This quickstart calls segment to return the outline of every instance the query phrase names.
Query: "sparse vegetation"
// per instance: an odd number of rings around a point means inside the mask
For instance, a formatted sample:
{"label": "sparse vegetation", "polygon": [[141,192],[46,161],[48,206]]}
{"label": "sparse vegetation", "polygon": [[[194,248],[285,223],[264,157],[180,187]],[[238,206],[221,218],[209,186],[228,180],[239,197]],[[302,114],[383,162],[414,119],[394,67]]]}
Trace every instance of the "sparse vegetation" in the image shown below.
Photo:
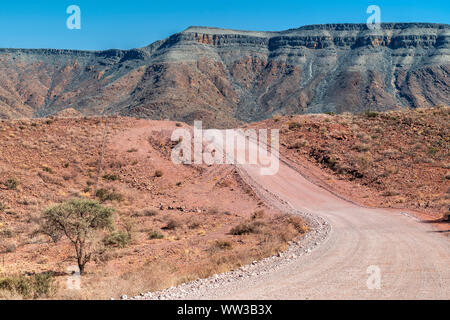
{"label": "sparse vegetation", "polygon": [[230,232],[231,235],[242,235],[254,233],[258,233],[260,229],[260,227],[265,223],[258,221],[249,221],[240,224],[231,229]]}
{"label": "sparse vegetation", "polygon": [[[327,122],[323,116],[306,115],[293,117],[287,121],[302,123],[302,127],[292,126],[296,130],[284,130],[281,124],[275,125],[281,132],[280,142],[288,158],[294,161],[304,161],[303,157],[308,158],[322,166],[340,180],[355,181],[359,184],[364,195],[359,201],[370,205],[410,207],[428,211],[440,211],[441,215],[448,207],[448,200],[444,194],[444,185],[448,180],[448,160],[450,107],[437,107],[384,112],[367,111],[361,114],[341,114],[325,118],[333,120]],[[386,196],[392,189],[399,193],[394,196]],[[298,143],[299,139],[305,140],[309,144]],[[323,130],[331,133],[324,136]],[[343,190],[334,190],[338,192],[348,192]],[[348,197],[354,197],[349,192]]]}
{"label": "sparse vegetation", "polygon": [[110,191],[106,189],[101,188],[96,191],[96,196],[99,200],[99,201],[103,203],[107,201],[115,201],[120,202],[124,200],[124,199],[123,195],[119,193],[114,191]]}
{"label": "sparse vegetation", "polygon": [[221,250],[230,250],[232,247],[233,246],[231,241],[227,240],[216,240],[214,243],[214,247],[215,247]]}
{"label": "sparse vegetation", "polygon": [[262,219],[266,217],[265,211],[263,210],[258,210],[254,212],[251,217],[253,220],[260,219]]}
{"label": "sparse vegetation", "polygon": [[162,239],[164,238],[164,234],[160,233],[162,232],[156,231],[150,231],[148,235],[148,239],[152,240],[153,239]]}
{"label": "sparse vegetation", "polygon": [[94,235],[99,231],[112,228],[112,214],[114,210],[110,208],[102,207],[98,202],[84,199],[74,199],[59,205],[49,207],[43,211],[42,215],[41,232],[51,237],[53,240],[64,236],[68,238],[74,247],[79,268],[81,274],[83,275],[86,263],[90,261],[95,251],[96,241]]}
{"label": "sparse vegetation", "polygon": [[356,145],[355,143],[354,150],[357,150],[359,152],[366,152],[370,150],[370,145],[363,143],[357,143]]}
{"label": "sparse vegetation", "polygon": [[0,237],[9,238],[11,238],[13,236],[13,232],[9,229],[2,229],[4,230],[0,230]]}
{"label": "sparse vegetation", "polygon": [[48,166],[44,166],[42,169],[43,171],[51,174],[53,173],[53,170],[49,167]]}
{"label": "sparse vegetation", "polygon": [[374,118],[378,117],[378,112],[370,111],[371,110],[366,110],[365,112],[365,116],[368,118]]}
{"label": "sparse vegetation", "polygon": [[[57,282],[65,283],[65,268],[75,263],[76,249],[63,233],[44,233],[41,213],[49,203],[60,203],[69,197],[82,197],[86,201],[96,195],[97,201],[107,208],[113,205],[117,210],[114,230],[109,228],[92,230],[86,240],[87,250],[91,257],[85,267],[81,291],[58,290],[58,299],[105,299],[123,294],[138,294],[138,290],[164,289],[172,285],[236,268],[284,249],[288,238],[296,235],[285,222],[270,218],[278,212],[274,209],[266,209],[266,216],[255,220],[264,220],[259,232],[240,237],[226,234],[232,227],[239,224],[263,207],[264,203],[254,200],[251,191],[241,192],[239,179],[234,173],[219,172],[205,194],[205,185],[200,188],[191,183],[198,174],[197,168],[185,167],[179,176],[172,172],[170,160],[164,156],[173,144],[163,137],[156,137],[154,147],[139,151],[139,156],[127,153],[127,145],[140,145],[122,134],[133,127],[134,119],[110,118],[109,133],[121,150],[111,149],[109,143],[106,147],[103,162],[99,163],[99,141],[103,135],[104,125],[95,126],[95,119],[90,118],[56,119],[50,130],[41,119],[38,127],[20,132],[16,123],[3,122],[7,130],[0,130],[0,137],[11,142],[0,145],[3,153],[10,155],[11,163],[4,165],[0,182],[4,192],[0,194],[4,209],[1,214],[0,255],[6,262],[0,266],[7,275],[27,272],[53,270]],[[5,180],[11,177],[19,179],[18,192],[9,192],[4,185]],[[179,191],[177,181],[194,193],[201,190],[195,201]],[[20,294],[0,289],[0,298],[23,298]],[[103,178],[104,174],[119,175],[121,183],[112,183]],[[157,168],[164,170],[164,178],[154,179],[153,174]],[[99,164],[103,172],[97,182]],[[143,168],[153,168],[149,176]],[[51,155],[43,162],[41,154]],[[139,161],[138,166],[132,166],[134,159]],[[44,166],[51,168],[52,172],[43,169]],[[220,239],[216,248],[215,239]],[[217,203],[211,199],[221,199]],[[276,234],[285,234],[281,238]]]}
{"label": "sparse vegetation", "polygon": [[162,170],[156,170],[154,174],[155,177],[162,177],[164,173],[163,172]]}
{"label": "sparse vegetation", "polygon": [[17,249],[17,243],[14,241],[3,241],[0,247],[1,249],[1,253],[12,253],[16,251]]}
{"label": "sparse vegetation", "polygon": [[150,217],[158,215],[158,210],[154,209],[145,209],[142,214],[145,216]]}
{"label": "sparse vegetation", "polygon": [[274,121],[275,122],[279,122],[281,120],[281,116],[278,114],[274,114],[272,117],[272,118]]}
{"label": "sparse vegetation", "polygon": [[106,246],[111,246],[115,247],[124,248],[129,244],[131,240],[131,235],[127,232],[119,231],[115,231],[105,237],[103,241]]}
{"label": "sparse vegetation", "polygon": [[299,139],[292,144],[287,147],[290,149],[299,149],[308,145],[308,144],[307,140],[303,139]]}
{"label": "sparse vegetation", "polygon": [[120,177],[118,175],[114,174],[104,174],[102,178],[105,180],[114,181],[120,180]]}
{"label": "sparse vegetation", "polygon": [[290,130],[294,130],[302,127],[302,124],[299,122],[292,121],[294,122],[290,122],[288,126]]}
{"label": "sparse vegetation", "polygon": [[57,289],[55,284],[54,279],[51,273],[44,273],[40,274],[36,274],[31,276],[20,275],[10,276],[0,276],[0,300],[2,297],[2,291],[7,291],[13,294],[21,296],[23,298],[32,298],[37,299],[43,297],[49,297],[55,294]]}
{"label": "sparse vegetation", "polygon": [[4,183],[5,187],[6,187],[10,190],[15,190],[19,184],[19,183],[16,179],[12,178],[9,178],[11,179],[7,179]]}
{"label": "sparse vegetation", "polygon": [[168,230],[175,230],[175,229],[180,227],[181,225],[180,221],[172,218],[171,220],[170,218],[166,225],[163,229]]}

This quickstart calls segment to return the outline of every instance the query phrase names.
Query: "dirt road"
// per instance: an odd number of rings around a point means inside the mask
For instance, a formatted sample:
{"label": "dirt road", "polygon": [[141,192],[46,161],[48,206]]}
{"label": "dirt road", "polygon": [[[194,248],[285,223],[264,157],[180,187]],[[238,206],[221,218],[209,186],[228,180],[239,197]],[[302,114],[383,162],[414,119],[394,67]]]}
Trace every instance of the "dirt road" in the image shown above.
{"label": "dirt road", "polygon": [[[317,217],[318,227],[310,232],[311,236],[304,244],[300,245],[301,253],[285,260],[273,257],[267,264],[263,261],[252,266],[250,272],[236,272],[193,282],[157,293],[149,293],[141,295],[137,299],[331,299],[450,299],[450,245],[448,238],[433,229],[431,225],[420,221],[399,210],[365,208],[341,198],[320,187],[304,177],[305,173],[294,170],[286,163],[279,161],[279,171],[274,175],[262,175],[261,165],[239,165],[238,168],[258,194],[271,194],[266,201],[290,207],[308,217]],[[251,143],[243,148],[250,150],[258,147]],[[328,227],[318,228],[324,225]]]}
{"label": "dirt road", "polygon": [[450,299],[450,247],[448,239],[432,229],[430,225],[422,223],[400,211],[384,209],[374,209],[364,208],[341,199],[309,181],[296,171],[281,162],[277,175],[261,175],[259,165],[243,165],[242,168],[255,183],[286,201],[297,210],[319,216],[327,220],[332,227],[327,239],[308,254],[268,274],[231,282],[220,287],[188,295],[186,299]]}

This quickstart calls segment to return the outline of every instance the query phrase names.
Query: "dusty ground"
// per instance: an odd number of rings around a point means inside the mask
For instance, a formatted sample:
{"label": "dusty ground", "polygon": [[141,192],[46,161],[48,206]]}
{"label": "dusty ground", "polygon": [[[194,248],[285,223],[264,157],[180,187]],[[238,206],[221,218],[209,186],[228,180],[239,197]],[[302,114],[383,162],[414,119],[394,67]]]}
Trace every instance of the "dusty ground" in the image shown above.
{"label": "dusty ground", "polygon": [[[104,140],[105,120],[98,118],[2,121],[0,125],[0,189],[0,230],[1,248],[0,269],[3,274],[54,272],[61,287],[56,298],[103,298],[116,297],[124,293],[131,295],[147,290],[158,290],[190,280],[229,270],[285,249],[287,242],[306,230],[298,219],[294,221],[274,209],[266,207],[236,173],[233,167],[175,166],[168,157],[171,147],[168,138],[173,129],[183,125],[171,122],[138,120],[127,118],[110,118]],[[131,242],[124,248],[106,246],[102,254],[87,266],[87,274],[83,279],[81,292],[63,290],[67,267],[75,264],[72,247],[66,240],[55,244],[48,238],[37,233],[40,213],[46,206],[75,197],[93,198],[96,188],[115,192],[120,201],[105,201],[104,205],[116,208],[115,218],[116,230],[131,233]],[[245,235],[230,235],[230,229],[243,223],[258,223],[258,232]],[[103,142],[105,146],[98,185],[97,180]],[[149,234],[155,231],[162,235],[164,239],[150,239]]]}
{"label": "dusty ground", "polygon": [[[300,287],[284,282],[283,286],[277,286],[283,273],[292,275],[297,283],[305,283],[306,276],[316,277],[319,271],[324,275],[328,269],[346,270],[358,255],[346,255],[356,250],[366,263],[375,259],[363,251],[364,247],[378,247],[376,254],[381,264],[389,267],[390,276],[411,272],[400,266],[410,264],[413,259],[424,262],[416,269],[423,273],[433,267],[438,271],[430,274],[430,282],[419,275],[404,276],[396,282],[392,279],[390,296],[401,296],[397,282],[408,288],[408,297],[432,297],[432,287],[440,282],[434,275],[442,273],[440,260],[435,256],[427,257],[431,242],[440,248],[446,248],[441,240],[428,238],[434,227],[440,228],[439,236],[448,234],[448,223],[442,222],[417,226],[417,222],[392,209],[373,211],[349,204],[344,198],[369,206],[406,208],[405,212],[425,220],[436,222],[448,212],[449,200],[449,108],[442,107],[428,110],[357,115],[311,115],[274,118],[248,127],[281,128],[281,153],[286,160],[279,175],[262,179],[249,168],[245,170],[257,181],[294,205],[297,210],[321,215],[331,221],[334,228],[327,243],[316,255],[319,260],[328,259],[329,263],[302,278],[298,277],[298,268],[312,268],[313,258],[271,276],[271,295],[259,289],[268,282],[248,282],[249,290],[242,293],[242,297],[301,297],[290,291]],[[115,219],[118,230],[132,230],[132,242],[125,248],[108,247],[104,254],[88,266],[88,275],[83,278],[83,291],[79,293],[60,291],[59,298],[106,298],[124,293],[129,295],[161,289],[190,280],[231,269],[286,248],[286,243],[300,231],[291,229],[295,224],[274,209],[268,208],[230,166],[174,166],[169,158],[172,145],[168,139],[169,132],[182,124],[110,117],[98,187],[121,194],[123,200],[103,203],[117,209]],[[36,234],[39,214],[44,207],[74,197],[93,197],[96,186],[105,125],[103,118],[2,121],[0,131],[1,146],[0,177],[1,268],[3,273],[53,271],[61,274],[59,280],[64,282],[66,268],[74,263],[71,247],[65,242],[55,245],[45,237]],[[264,228],[257,234],[233,236],[228,233],[234,225],[263,221]],[[161,232],[165,238],[152,240],[147,237],[151,231]],[[305,291],[304,297],[325,297],[321,292]],[[324,208],[315,206],[313,199],[328,202]],[[231,291],[224,290],[213,296],[228,297]],[[260,210],[266,211],[262,217],[250,218]],[[418,287],[424,290],[422,295],[411,295]],[[403,233],[401,240],[393,237],[393,233]],[[360,281],[365,272],[362,268],[357,275]],[[329,278],[345,286],[347,282]],[[435,261],[433,266],[426,265],[425,261]],[[445,296],[444,292],[434,291],[439,296]],[[336,257],[347,257],[348,263]],[[417,244],[417,239],[422,239],[424,244]],[[203,297],[213,297],[208,291]],[[332,197],[322,189],[331,191]]]}
{"label": "dusty ground", "polygon": [[450,123],[450,107],[438,107],[438,108],[355,115],[348,114],[340,115],[310,115],[286,117],[277,117],[251,126],[280,128],[281,154],[308,177],[329,190],[346,198],[368,206],[403,208],[414,209],[414,213],[424,220],[436,220],[449,212],[450,202],[450,135],[448,123]]}
{"label": "dusty ground", "polygon": [[[311,244],[301,242],[302,253],[289,259],[277,260],[273,268],[273,261],[263,262],[252,268],[251,273],[231,273],[219,278],[193,283],[161,293],[146,294],[138,299],[150,299],[161,297],[165,299],[217,299],[221,300],[270,299],[290,300],[327,299],[345,300],[350,299],[437,299],[448,300],[450,296],[450,248],[448,238],[428,223],[424,223],[408,215],[409,210],[405,210],[363,207],[339,197],[310,181],[304,174],[306,170],[295,170],[287,163],[282,163],[276,175],[262,176],[257,165],[243,165],[242,168],[251,179],[257,193],[260,189],[269,190],[273,196],[270,200],[276,203],[288,203],[299,215],[319,217],[327,221],[330,227],[325,240],[319,235],[327,229],[314,227],[306,237],[319,234],[318,242]],[[270,270],[266,272],[267,264]]]}

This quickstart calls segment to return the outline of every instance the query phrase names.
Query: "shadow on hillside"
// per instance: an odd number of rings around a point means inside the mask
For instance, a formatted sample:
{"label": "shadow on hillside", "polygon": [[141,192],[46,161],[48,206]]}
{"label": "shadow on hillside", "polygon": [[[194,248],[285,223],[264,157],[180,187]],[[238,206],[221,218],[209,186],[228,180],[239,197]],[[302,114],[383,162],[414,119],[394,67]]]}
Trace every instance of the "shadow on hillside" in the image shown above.
{"label": "shadow on hillside", "polygon": [[440,218],[442,219],[430,220],[422,220],[421,223],[448,223],[446,224],[450,223],[450,221],[446,219]]}

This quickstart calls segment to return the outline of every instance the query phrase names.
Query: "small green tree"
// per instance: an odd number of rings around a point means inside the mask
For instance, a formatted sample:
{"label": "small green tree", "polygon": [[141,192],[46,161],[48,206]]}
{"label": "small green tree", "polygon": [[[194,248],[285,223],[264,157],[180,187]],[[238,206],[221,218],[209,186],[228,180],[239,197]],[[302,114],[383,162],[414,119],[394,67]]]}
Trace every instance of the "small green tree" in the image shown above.
{"label": "small green tree", "polygon": [[68,238],[74,246],[80,273],[83,274],[86,263],[90,261],[92,255],[95,251],[95,247],[99,242],[97,235],[100,231],[113,228],[113,215],[114,209],[101,206],[97,201],[85,199],[74,199],[62,204],[49,207],[42,212],[42,217],[41,231],[52,238],[55,242],[64,236]]}

